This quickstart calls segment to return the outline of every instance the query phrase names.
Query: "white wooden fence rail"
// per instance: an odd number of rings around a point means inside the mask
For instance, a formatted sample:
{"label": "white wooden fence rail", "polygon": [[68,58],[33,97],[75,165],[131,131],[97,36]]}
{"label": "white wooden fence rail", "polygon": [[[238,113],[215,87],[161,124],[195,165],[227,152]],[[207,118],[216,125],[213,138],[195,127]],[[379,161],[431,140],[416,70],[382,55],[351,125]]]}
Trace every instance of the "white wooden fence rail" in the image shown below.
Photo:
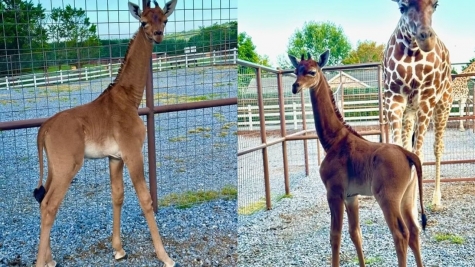
{"label": "white wooden fence rail", "polygon": [[[111,77],[116,74],[121,64],[117,63],[113,64],[109,64],[93,67],[87,67],[75,70],[62,70],[46,73],[39,73],[10,77],[0,78],[0,90],[8,90],[16,88],[31,87],[36,87],[44,85],[59,84],[83,80],[90,80],[98,78]],[[237,64],[237,48],[226,50],[203,53],[196,53],[165,57],[158,57],[152,60],[152,67],[154,71],[162,71],[180,67],[203,66],[222,64]]]}
{"label": "white wooden fence rail", "polygon": [[[379,115],[367,116],[355,116],[355,113],[379,111],[378,100],[368,100],[364,101],[345,101],[344,104],[345,108],[343,114],[345,120],[352,125],[364,125],[366,126],[379,124]],[[259,107],[256,105],[238,106],[238,127],[241,130],[258,130],[260,125],[259,116]],[[285,109],[286,125],[291,126],[296,130],[302,128],[302,115],[300,102],[292,102],[294,103],[284,105]],[[266,128],[270,130],[276,129],[280,129],[280,118],[279,105],[265,105],[264,108],[265,120]],[[305,103],[306,115],[307,116],[306,121],[309,125],[313,125],[313,114],[311,111],[311,103]],[[356,105],[360,105],[364,103],[373,107],[357,108]],[[449,116],[459,116],[459,112],[452,112]],[[458,101],[455,101],[451,107],[458,107]]]}

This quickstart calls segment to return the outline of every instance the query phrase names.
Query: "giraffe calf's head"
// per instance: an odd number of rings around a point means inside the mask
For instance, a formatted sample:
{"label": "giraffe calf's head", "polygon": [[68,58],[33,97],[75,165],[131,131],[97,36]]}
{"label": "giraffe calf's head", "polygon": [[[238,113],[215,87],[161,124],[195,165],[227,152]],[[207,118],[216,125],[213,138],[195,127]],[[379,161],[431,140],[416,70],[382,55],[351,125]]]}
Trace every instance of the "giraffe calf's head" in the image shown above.
{"label": "giraffe calf's head", "polygon": [[139,20],[146,36],[151,42],[160,43],[163,39],[164,30],[169,17],[175,9],[178,0],[171,0],[165,4],[164,9],[160,8],[157,1],[153,1],[155,6],[154,8],[151,8],[151,1],[148,1],[146,6],[142,12],[138,5],[131,2],[129,2],[129,9],[133,17]]}
{"label": "giraffe calf's head", "polygon": [[288,55],[290,60],[292,64],[295,68],[295,73],[297,76],[297,80],[293,85],[292,90],[293,94],[297,94],[303,89],[312,88],[316,86],[322,78],[323,74],[321,68],[327,64],[329,56],[329,50],[326,50],[320,57],[318,62],[312,59],[310,53],[307,54],[307,60],[304,59],[304,55],[303,53],[299,62],[293,55]]}
{"label": "giraffe calf's head", "polygon": [[427,52],[433,49],[435,45],[435,39],[436,35],[432,27],[432,16],[438,5],[438,0],[391,0],[398,3],[401,14],[401,19],[403,31],[410,36],[413,41],[415,41],[420,49]]}

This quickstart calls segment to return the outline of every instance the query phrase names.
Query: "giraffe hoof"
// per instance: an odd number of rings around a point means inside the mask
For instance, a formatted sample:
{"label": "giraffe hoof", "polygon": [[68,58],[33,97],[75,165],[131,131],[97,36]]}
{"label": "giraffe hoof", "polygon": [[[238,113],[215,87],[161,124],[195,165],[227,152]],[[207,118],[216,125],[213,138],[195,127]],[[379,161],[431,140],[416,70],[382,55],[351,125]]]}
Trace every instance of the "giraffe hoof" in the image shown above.
{"label": "giraffe hoof", "polygon": [[124,260],[128,258],[128,254],[126,254],[126,253],[122,248],[122,250],[114,252],[114,257],[116,261],[119,261]]}

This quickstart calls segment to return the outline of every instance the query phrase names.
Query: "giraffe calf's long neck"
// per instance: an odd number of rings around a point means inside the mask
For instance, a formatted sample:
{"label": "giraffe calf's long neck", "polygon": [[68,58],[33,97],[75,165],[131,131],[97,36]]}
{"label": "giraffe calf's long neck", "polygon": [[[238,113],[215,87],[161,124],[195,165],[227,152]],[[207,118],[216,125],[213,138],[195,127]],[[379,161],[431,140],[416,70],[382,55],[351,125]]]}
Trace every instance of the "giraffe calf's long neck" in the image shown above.
{"label": "giraffe calf's long neck", "polygon": [[[330,87],[325,79],[321,79],[319,83],[315,87],[310,89],[311,102],[315,121],[316,131],[323,148],[328,151],[334,143],[335,143],[348,133],[360,136],[357,132],[353,130],[350,126],[346,124],[336,106],[334,101],[333,94]],[[320,74],[323,78],[323,73]]]}
{"label": "giraffe calf's long neck", "polygon": [[[126,90],[126,95],[133,100],[138,107],[141,101],[146,83],[150,65],[148,63],[151,57],[153,48],[153,44],[145,35],[143,28],[140,28],[131,40],[122,65],[116,78],[113,84],[113,87],[117,87],[121,90]],[[147,61],[147,64],[143,63]]]}

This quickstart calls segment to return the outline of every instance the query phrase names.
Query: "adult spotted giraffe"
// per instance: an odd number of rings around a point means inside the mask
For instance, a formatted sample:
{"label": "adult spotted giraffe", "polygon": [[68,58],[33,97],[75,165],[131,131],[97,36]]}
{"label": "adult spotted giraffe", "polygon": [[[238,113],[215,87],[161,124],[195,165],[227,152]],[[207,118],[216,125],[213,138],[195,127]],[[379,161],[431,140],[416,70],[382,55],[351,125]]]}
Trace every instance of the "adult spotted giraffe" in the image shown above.
{"label": "adult spotted giraffe", "polygon": [[[436,161],[436,180],[432,203],[434,208],[441,208],[440,175],[440,164],[444,146],[443,138],[453,98],[451,83],[451,69],[448,50],[432,28],[432,16],[438,5],[437,0],[392,0],[398,3],[401,16],[396,28],[390,38],[385,50],[383,62],[384,68],[384,112],[389,124],[392,135],[392,142],[404,146],[407,150],[413,149],[423,163],[423,155],[422,148],[425,134],[432,116],[434,120],[435,136],[434,150]],[[417,214],[417,208],[413,204],[413,212]],[[411,137],[414,137],[414,141],[411,145]]]}
{"label": "adult spotted giraffe", "polygon": [[[467,100],[468,100],[469,92],[468,85],[468,81],[470,77],[457,77],[452,80],[453,93],[453,102],[458,101],[459,103],[459,116],[462,117],[463,115]],[[475,73],[475,61],[463,70],[462,74],[469,73]],[[464,124],[464,120],[460,120],[459,130],[461,131],[465,131]]]}
{"label": "adult spotted giraffe", "polygon": [[[40,204],[41,222],[40,239],[36,267],[53,267],[58,265],[53,259],[50,243],[50,232],[60,205],[72,180],[83,164],[85,158],[95,159],[108,157],[112,192],[113,220],[112,246],[116,260],[124,259],[126,255],[120,239],[120,226],[121,210],[124,198],[123,169],[125,164],[128,170],[145,218],[148,224],[157,257],[167,267],[179,267],[178,263],[171,259],[164,248],[153,212],[151,196],[145,184],[142,148],[146,133],[144,124],[138,114],[137,109],[142,99],[154,43],[160,43],[163,39],[163,34],[168,18],[176,8],[177,0],[170,0],[162,10],[154,0],[156,7],[151,9],[149,0],[142,13],[138,5],[129,2],[129,8],[133,17],[140,21],[140,27],[130,42],[123,62],[116,78],[95,100],[87,104],[60,112],[50,118],[40,127],[37,138],[40,169],[40,177],[38,186],[34,191],[34,195]],[[42,185],[43,173],[43,150],[47,153],[48,173],[45,186]]]}

